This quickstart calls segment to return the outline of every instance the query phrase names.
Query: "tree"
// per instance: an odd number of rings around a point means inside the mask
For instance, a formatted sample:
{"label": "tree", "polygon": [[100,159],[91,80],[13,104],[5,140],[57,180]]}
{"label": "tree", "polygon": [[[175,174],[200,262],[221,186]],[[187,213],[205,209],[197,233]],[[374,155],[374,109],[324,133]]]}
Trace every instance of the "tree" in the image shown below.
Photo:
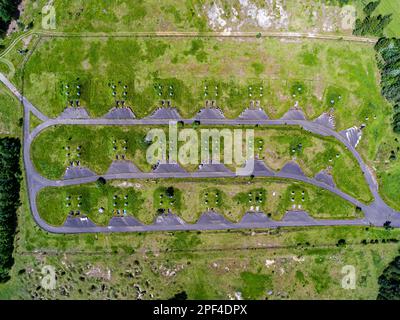
{"label": "tree", "polygon": [[106,183],[106,179],[102,177],[99,177],[96,182],[97,186],[100,187],[104,186]]}
{"label": "tree", "polygon": [[2,138],[0,141],[0,223],[0,282],[6,282],[9,278],[8,273],[14,262],[14,260],[12,256],[14,247],[14,240],[17,224],[17,210],[20,204],[20,200],[19,196],[20,190],[21,173],[20,168],[20,151],[21,147],[20,140],[15,138]]}
{"label": "tree", "polygon": [[170,299],[170,300],[181,301],[187,300],[188,297],[186,292],[185,291],[181,291],[183,292],[180,292],[174,295],[175,296]]}
{"label": "tree", "polygon": [[377,60],[381,75],[381,90],[382,94],[388,101],[392,103],[394,112],[393,115],[392,128],[395,133],[400,133],[400,77],[398,76],[400,72],[400,39],[391,38],[391,39],[382,37],[376,44],[375,47],[377,54]]}
{"label": "tree", "polygon": [[166,195],[170,198],[172,198],[174,195],[174,188],[171,186],[167,188],[166,191]]}

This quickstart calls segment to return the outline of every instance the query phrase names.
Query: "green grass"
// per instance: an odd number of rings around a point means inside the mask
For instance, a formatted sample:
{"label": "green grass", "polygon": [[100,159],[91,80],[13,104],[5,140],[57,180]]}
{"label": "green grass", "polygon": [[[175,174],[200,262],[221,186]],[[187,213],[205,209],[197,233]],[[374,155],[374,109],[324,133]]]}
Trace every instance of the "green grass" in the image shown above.
{"label": "green grass", "polygon": [[[99,32],[122,31],[142,31],[165,30],[166,26],[169,30],[181,29],[197,31],[198,30],[204,30],[206,27],[205,17],[198,17],[197,14],[192,14],[191,9],[197,12],[200,4],[197,0],[191,0],[180,3],[173,0],[164,1],[161,6],[156,0],[145,1],[141,0],[134,3],[127,1],[120,0],[112,1],[95,1],[89,2],[61,0],[54,4],[57,15],[57,30],[71,32]],[[41,21],[43,16],[41,13],[42,8],[48,3],[44,0],[28,1],[20,19],[25,25],[31,22],[34,22],[34,29],[41,29]]]}
{"label": "green grass", "polygon": [[[256,97],[261,100],[261,105],[272,118],[280,118],[297,100],[309,118],[313,118],[334,107],[337,130],[343,130],[355,125],[366,124],[358,150],[368,164],[375,167],[379,175],[384,170],[383,165],[375,165],[378,151],[389,135],[392,109],[380,94],[374,49],[370,45],[316,40],[310,41],[304,40],[300,43],[285,43],[274,39],[262,40],[249,39],[240,43],[239,50],[235,40],[220,41],[204,38],[199,43],[194,39],[112,39],[74,38],[70,39],[52,39],[42,42],[26,66],[26,94],[42,111],[51,116],[57,116],[66,106],[65,96],[57,89],[64,80],[80,78],[82,82],[82,105],[87,107],[92,116],[102,116],[115,104],[110,87],[112,83],[128,86],[127,102],[139,117],[150,114],[159,105],[159,100],[171,98],[173,106],[177,106],[181,114],[186,117],[194,116],[207,100],[215,100],[229,118],[236,116]],[[253,62],[265,65],[265,70],[258,76],[254,74]],[[198,61],[194,54],[203,50],[207,55],[207,63]],[[293,96],[293,88],[303,87],[305,94]],[[77,46],[82,49],[79,55],[72,49]],[[348,184],[348,190],[352,190],[357,184]],[[350,176],[340,174],[346,180],[352,180]],[[135,66],[134,70],[126,66]],[[117,89],[120,95],[121,88]]]}
{"label": "green grass", "polygon": [[[306,210],[315,218],[351,219],[360,216],[356,212],[354,206],[331,193],[303,183],[261,178],[251,180],[237,178],[234,183],[229,179],[200,179],[190,180],[166,179],[150,181],[141,180],[127,181],[111,181],[101,188],[95,184],[57,188],[46,188],[38,194],[38,209],[43,219],[53,225],[62,225],[71,211],[80,211],[80,216],[86,215],[96,223],[105,226],[113,216],[117,215],[116,209],[120,211],[120,216],[124,216],[123,209],[129,215],[133,216],[145,223],[152,223],[158,214],[160,209],[174,213],[190,223],[196,222],[202,213],[212,209],[222,214],[229,220],[238,222],[247,211],[258,209],[264,212],[274,219],[280,220],[288,210]],[[304,192],[304,200],[299,197],[291,201],[293,189],[299,195]],[[174,191],[171,198],[166,189],[174,185]],[[209,188],[209,183],[213,183],[214,188]],[[105,212],[99,213],[100,207]]]}
{"label": "green grass", "polygon": [[30,117],[30,131],[31,131],[41,124],[43,122],[33,114],[31,112]]}
{"label": "green grass", "polygon": [[380,187],[379,191],[384,200],[395,209],[400,210],[400,195],[399,184],[400,162],[400,139],[399,135],[389,132],[384,142],[380,145],[373,165],[377,170],[377,176]]}
{"label": "green grass", "polygon": [[[399,231],[357,227],[297,228],[275,230],[224,232],[72,235],[52,235],[38,228],[29,213],[27,197],[23,192],[19,220],[20,226],[16,243],[15,264],[11,281],[0,285],[0,299],[49,299],[138,299],[135,283],[146,291],[144,299],[167,299],[185,290],[190,298],[230,299],[239,291],[244,298],[277,299],[375,299],[377,294],[377,279],[387,263],[398,253],[398,243],[388,243],[388,239],[399,238]],[[66,101],[60,86],[66,81],[82,80],[82,102],[93,116],[103,115],[115,104],[109,82],[128,84],[128,100],[138,116],[148,115],[157,105],[160,98],[154,84],[174,85],[173,102],[183,115],[191,116],[204,104],[205,96],[204,84],[209,84],[208,97],[216,99],[227,116],[235,116],[250,103],[249,87],[263,85],[262,105],[270,116],[276,119],[295,103],[292,91],[298,81],[304,86],[306,94],[295,97],[310,119],[331,108],[329,101],[341,94],[344,100],[334,105],[338,130],[366,122],[359,150],[363,157],[376,169],[381,193],[393,205],[400,206],[398,188],[400,159],[388,160],[392,150],[398,154],[396,138],[390,131],[391,108],[380,96],[373,49],[369,46],[316,40],[289,44],[276,40],[251,39],[239,42],[204,39],[203,43],[192,43],[192,39],[166,41],[161,39],[108,41],[74,39],[40,46],[39,56],[28,63],[25,76],[28,98],[46,114],[56,116],[64,109]],[[173,0],[160,1],[72,1],[63,0],[55,2],[57,13],[57,31],[205,30],[208,22],[199,1],[177,2]],[[229,201],[237,194],[265,188],[268,207],[274,218],[279,218],[278,206],[291,205],[291,190],[295,190],[295,201],[300,203],[303,189],[314,210],[335,212],[332,207],[320,208],[311,198],[320,199],[325,197],[303,186],[260,182],[227,186],[220,180],[213,190],[221,195],[220,209],[232,220],[239,218],[229,215],[231,205],[237,208],[241,205]],[[300,0],[285,3],[290,17],[288,31],[323,32],[324,22],[340,18],[334,7],[322,9],[321,1]],[[193,221],[204,208],[202,190],[211,187],[208,181],[201,188],[190,182],[186,184],[174,182],[189,206],[181,211],[188,221]],[[7,99],[0,106],[1,134],[19,135],[18,120],[22,113],[11,114]],[[304,162],[314,139],[288,138],[280,154],[291,158],[291,149],[295,148],[295,157]],[[40,28],[41,9],[47,0],[27,1],[20,21],[26,24],[34,20],[34,28]],[[55,265],[57,272],[57,291],[39,289],[42,265]],[[334,160],[334,176],[352,190],[354,178],[344,169],[350,162],[344,156]],[[398,6],[395,1],[383,0],[377,12],[397,14],[385,32],[390,36],[398,35]],[[341,268],[348,264],[355,265],[357,272],[356,290],[342,290],[341,285]],[[15,51],[25,46],[21,43],[7,56],[17,68],[15,83],[20,86],[22,56]],[[337,150],[333,147],[322,150],[315,161],[328,161]],[[156,183],[147,189],[147,183],[142,188],[143,198],[153,200],[154,191],[161,186]],[[98,170],[106,170],[114,155],[112,151],[96,165]],[[110,269],[111,281],[87,274],[94,266],[105,276]],[[153,205],[145,202],[142,218],[152,220]],[[97,198],[113,205],[113,191]],[[104,223],[112,216],[108,213],[100,219],[94,210],[92,218]],[[228,18],[233,2],[221,1]],[[335,247],[338,239],[346,239],[346,249]],[[96,143],[109,149],[110,144],[89,136]],[[63,220],[53,210],[48,215],[48,219]],[[309,163],[302,168],[310,173],[318,169]],[[94,147],[86,156],[88,162],[95,159]],[[51,174],[63,174],[64,163]],[[264,264],[266,259],[273,259],[275,265],[268,267]],[[119,195],[121,181],[106,188],[116,188]],[[342,208],[335,200],[327,201],[333,207]],[[256,30],[254,26],[245,24],[242,30]],[[64,202],[58,191],[51,196]],[[271,196],[274,191],[280,195],[279,201]],[[63,215],[66,208],[55,204]],[[294,261],[295,256],[304,258],[303,262]],[[322,22],[323,11],[330,17]],[[270,145],[263,142],[261,153]],[[168,97],[168,90],[161,93],[161,97]],[[369,245],[361,245],[361,240],[367,240]],[[82,201],[82,207],[93,204]],[[352,32],[348,31],[334,31],[339,34]],[[62,152],[55,149],[56,157]],[[1,42],[9,43],[10,37]]]}
{"label": "green grass", "polygon": [[22,112],[20,104],[16,98],[1,84],[0,87],[0,136],[21,136],[22,132]]}
{"label": "green grass", "polygon": [[[248,77],[238,82],[232,77],[226,77],[218,80],[195,71],[196,77],[188,76],[186,66],[187,64],[204,69],[206,63],[197,56],[193,57],[193,43],[187,40],[181,40],[171,39],[168,44],[165,40],[124,40],[111,38],[105,41],[82,39],[70,39],[45,41],[39,49],[38,53],[34,53],[25,70],[30,76],[26,84],[29,92],[27,95],[47,114],[54,116],[58,115],[68,104],[69,99],[77,99],[76,93],[62,90],[66,84],[74,83],[78,79],[81,86],[81,105],[87,107],[90,114],[94,116],[102,116],[114,105],[116,98],[121,99],[120,87],[127,85],[126,105],[131,106],[136,114],[141,117],[148,115],[160,104],[160,100],[172,100],[172,104],[178,107],[181,114],[185,116],[193,116],[203,106],[205,100],[217,99],[219,104],[228,115],[238,115],[249,102],[256,97],[263,100],[265,105],[268,97],[250,95],[248,88],[252,86],[264,86],[267,94],[267,84],[262,81],[249,72]],[[168,64],[178,54],[182,54],[174,66],[179,70],[179,77],[168,71],[161,70],[163,63]],[[71,52],[67,52],[71,46],[78,45],[87,50],[86,59]],[[53,61],[45,61],[42,53],[52,51]],[[127,64],[136,66],[135,71],[125,68]],[[113,84],[116,88],[117,97],[113,96]],[[213,40],[205,40],[208,48]],[[64,63],[64,67],[57,63],[60,59]],[[44,84],[52,89],[45,91]],[[220,88],[215,92],[214,87]],[[210,91],[203,89],[209,87]]]}

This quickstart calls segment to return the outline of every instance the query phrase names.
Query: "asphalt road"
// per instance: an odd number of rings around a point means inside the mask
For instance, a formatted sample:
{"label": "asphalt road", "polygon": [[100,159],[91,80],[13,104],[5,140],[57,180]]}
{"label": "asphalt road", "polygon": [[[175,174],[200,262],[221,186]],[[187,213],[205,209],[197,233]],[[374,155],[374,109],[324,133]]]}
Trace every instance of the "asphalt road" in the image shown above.
{"label": "asphalt road", "polygon": [[[185,223],[174,215],[162,217],[151,225],[144,225],[132,219],[122,218],[106,227],[99,227],[87,220],[76,218],[71,222],[69,218],[64,226],[55,227],[48,224],[41,218],[37,208],[36,198],[39,191],[47,186],[58,187],[89,183],[97,180],[99,176],[95,175],[91,176],[65,180],[49,180],[38,174],[31,160],[30,153],[31,143],[39,133],[49,127],[56,125],[139,125],[168,125],[170,119],[153,119],[149,117],[142,119],[66,119],[60,118],[50,119],[44,115],[25,98],[18,91],[8,80],[4,75],[0,73],[0,80],[21,102],[24,108],[23,153],[30,206],[34,219],[39,226],[48,232],[57,233],[129,232],[142,231],[205,230],[240,229],[249,229],[291,226],[322,226],[345,225],[368,225],[381,226],[387,221],[391,221],[392,227],[400,227],[400,213],[387,206],[380,196],[378,190],[378,185],[373,174],[349,140],[344,136],[328,127],[318,123],[301,119],[256,120],[234,119],[202,119],[201,123],[207,125],[267,125],[271,126],[298,125],[311,132],[325,136],[332,136],[345,145],[357,160],[363,172],[374,199],[372,204],[366,205],[339,190],[335,187],[314,179],[309,178],[299,174],[279,172],[273,174],[274,177],[301,181],[330,191],[363,210],[365,218],[355,220],[315,220],[303,212],[302,214],[289,212],[281,221],[274,221],[269,219],[261,213],[248,213],[240,223],[231,223],[225,220],[215,219],[215,215],[206,214],[195,224],[189,224]],[[234,173],[213,171],[204,173],[190,172],[148,173],[140,172],[125,174],[106,174],[102,176],[108,180],[121,179],[177,178],[200,178],[231,177]],[[30,119],[29,115],[31,112],[44,122],[30,132]],[[194,119],[178,119],[188,124],[193,123]]]}

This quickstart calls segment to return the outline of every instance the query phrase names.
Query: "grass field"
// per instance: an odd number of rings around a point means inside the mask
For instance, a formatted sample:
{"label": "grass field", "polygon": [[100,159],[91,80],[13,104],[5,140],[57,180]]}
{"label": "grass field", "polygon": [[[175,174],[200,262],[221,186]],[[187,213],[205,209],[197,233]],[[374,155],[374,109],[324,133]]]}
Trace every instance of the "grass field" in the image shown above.
{"label": "grass field", "polygon": [[[105,174],[116,156],[123,154],[127,160],[131,160],[143,171],[149,172],[151,168],[146,159],[146,151],[149,145],[145,141],[145,137],[150,128],[124,127],[58,126],[46,130],[35,139],[32,146],[32,159],[38,171],[45,176],[51,179],[61,179],[71,161],[80,161],[81,165],[89,168],[99,175]],[[322,170],[329,169],[338,187],[345,192],[365,202],[372,201],[370,192],[357,162],[347,149],[333,138],[327,138],[312,134],[296,127],[264,127],[255,129],[256,151],[258,157],[274,170],[279,171],[288,161],[295,160],[300,165],[307,176],[313,177]],[[186,170],[193,171],[197,170],[198,165],[183,165]],[[233,171],[238,164],[228,165]],[[223,159],[223,148],[221,148],[221,159]],[[45,152],[45,150],[52,150],[52,152]],[[166,134],[168,139],[167,127]]]}
{"label": "grass field", "polygon": [[31,131],[43,122],[33,114],[31,112],[30,117],[30,131]]}
{"label": "grass field", "polygon": [[[189,299],[200,298],[233,298],[239,294],[242,298],[279,299],[375,299],[378,291],[377,278],[390,260],[398,254],[399,246],[393,239],[400,239],[399,230],[385,230],[381,228],[357,227],[285,228],[272,230],[216,232],[185,232],[121,234],[53,235],[41,230],[32,219],[23,185],[22,196],[22,205],[19,211],[19,232],[16,241],[16,262],[12,272],[12,280],[5,284],[0,284],[0,299],[18,298],[31,299],[104,299],[108,298],[135,299],[140,295],[144,299],[169,298],[185,290]],[[57,277],[56,290],[41,289],[42,268],[46,265],[54,266]],[[346,265],[353,265],[356,269],[356,290],[343,290],[341,284],[343,275],[340,270]],[[336,246],[341,238],[346,241],[346,246]]]}
{"label": "grass field", "polygon": [[[280,118],[297,100],[309,119],[314,118],[334,107],[338,131],[356,125],[367,124],[360,147],[365,158],[373,159],[380,145],[386,137],[392,111],[390,105],[381,97],[375,60],[375,53],[372,46],[341,42],[311,41],[285,42],[274,39],[221,40],[217,39],[120,39],[65,38],[43,40],[27,64],[25,71],[25,92],[29,99],[45,113],[55,117],[68,105],[63,85],[79,80],[82,87],[81,104],[86,107],[92,116],[103,116],[115,103],[112,85],[116,87],[115,93],[120,96],[127,85],[126,102],[140,118],[149,114],[160,105],[160,100],[170,100],[184,117],[194,116],[205,104],[205,100],[215,100],[228,118],[236,116],[254,100],[260,100],[260,104],[272,118]],[[304,94],[293,96],[293,89],[296,85],[304,88]],[[200,52],[207,60],[197,59],[196,54]],[[80,47],[79,53],[73,48]]]}
{"label": "grass field", "polygon": [[[223,40],[215,39],[109,39],[73,38],[73,39],[44,39],[27,64],[25,90],[28,98],[44,112],[52,117],[58,115],[68,103],[63,89],[65,84],[79,82],[82,88],[81,101],[92,116],[102,116],[115,104],[114,89],[118,96],[127,90],[126,102],[139,117],[150,114],[160,103],[160,99],[170,100],[183,116],[191,117],[205,105],[205,100],[215,100],[227,117],[235,117],[256,98],[261,101],[261,105],[272,118],[280,118],[297,100],[309,119],[314,118],[333,107],[338,131],[356,125],[366,124],[358,150],[369,165],[375,168],[381,184],[395,185],[397,175],[388,173],[398,171],[400,160],[387,162],[391,151],[385,144],[393,145],[393,150],[397,152],[395,137],[390,129],[392,107],[380,96],[379,78],[375,60],[375,52],[371,46],[343,42],[309,41],[285,42],[274,39]],[[380,190],[385,198],[399,208],[399,195],[398,191],[387,193],[384,185]],[[300,86],[302,94],[295,92]],[[74,49],[77,45],[80,49],[79,53]]]}
{"label": "grass field", "polygon": [[388,171],[381,173],[379,177],[381,182],[382,188],[381,193],[384,197],[384,198],[388,203],[390,205],[395,209],[400,210],[399,198],[400,194],[400,188],[399,184],[400,178],[400,166],[395,166]]}
{"label": "grass field", "polygon": [[[329,192],[303,183],[272,179],[258,178],[252,180],[235,178],[236,179],[210,179],[182,180],[172,179],[150,180],[114,181],[101,187],[94,184],[56,188],[46,188],[38,194],[38,208],[42,218],[52,225],[62,225],[71,210],[75,216],[78,210],[81,216],[86,215],[97,224],[107,225],[112,216],[132,215],[145,223],[152,223],[161,209],[177,214],[188,222],[193,223],[197,221],[201,214],[209,210],[215,210],[221,213],[230,221],[238,222],[247,211],[261,210],[274,219],[281,219],[287,210],[306,210],[313,216],[317,218],[328,218],[345,219],[358,217],[354,206]],[[169,195],[166,190],[173,186],[173,194]],[[101,207],[103,212],[98,212]]]}
{"label": "grass field", "polygon": [[[0,298],[5,299],[15,298],[36,299],[138,299],[168,299],[185,290],[189,299],[230,299],[240,294],[243,299],[312,299],[376,299],[378,287],[376,280],[386,265],[398,251],[398,244],[374,244],[342,248],[331,247],[322,249],[314,248],[306,248],[300,251],[292,248],[230,250],[225,244],[221,246],[223,250],[201,250],[205,246],[201,242],[204,238],[220,240],[220,236],[211,234],[201,235],[177,233],[166,237],[152,236],[146,239],[152,242],[156,239],[168,246],[184,240],[189,248],[175,253],[173,248],[167,253],[158,251],[154,252],[146,247],[146,253],[132,252],[104,253],[100,254],[93,252],[88,263],[88,255],[83,253],[69,253],[62,255],[43,255],[39,253],[21,256],[16,266],[12,282],[0,285]],[[45,290],[39,286],[42,278],[41,270],[45,264],[55,267],[57,277],[56,290]],[[341,285],[343,275],[341,271],[344,266],[350,264],[356,267],[357,283],[355,290],[344,290]],[[250,235],[240,235],[236,234],[229,239],[237,244],[249,239]],[[256,235],[252,238],[264,243],[269,237]],[[190,248],[199,248],[194,253]],[[266,260],[273,265],[266,265]],[[116,272],[122,268],[123,272]]]}

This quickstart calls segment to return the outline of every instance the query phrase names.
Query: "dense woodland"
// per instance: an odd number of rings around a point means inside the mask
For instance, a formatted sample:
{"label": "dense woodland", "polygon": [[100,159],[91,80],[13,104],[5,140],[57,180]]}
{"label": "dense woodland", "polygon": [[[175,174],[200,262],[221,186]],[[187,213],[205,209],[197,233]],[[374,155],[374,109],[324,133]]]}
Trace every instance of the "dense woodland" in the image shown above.
{"label": "dense woodland", "polygon": [[400,300],[400,256],[397,256],[389,265],[383,272],[381,276],[379,277],[378,281],[380,288],[379,287],[378,300]]}
{"label": "dense woodland", "polygon": [[377,54],[378,66],[381,73],[381,82],[382,94],[387,100],[393,104],[394,108],[393,125],[393,129],[396,133],[400,133],[400,39],[390,38],[381,38],[377,43],[375,47]]}
{"label": "dense woodland", "polygon": [[390,38],[391,39],[384,37],[383,33],[385,28],[392,20],[392,15],[387,15],[383,16],[381,15],[373,16],[372,14],[379,5],[381,0],[368,2],[363,10],[365,17],[364,19],[357,19],[353,33],[356,35],[371,35],[381,37],[374,47],[377,53],[377,62],[381,75],[381,88],[382,94],[389,102],[393,104],[394,113],[393,114],[393,131],[400,134],[400,39]]}
{"label": "dense woodland", "polygon": [[381,37],[383,36],[383,32],[386,26],[391,22],[392,18],[392,14],[386,15],[372,15],[373,13],[380,3],[380,0],[370,2],[365,6],[363,10],[365,15],[364,19],[358,18],[355,23],[355,27],[352,34],[362,36],[369,35]]}
{"label": "dense woodland", "polygon": [[14,239],[17,223],[17,210],[20,204],[20,182],[21,178],[20,161],[20,154],[21,144],[19,139],[6,137],[0,139],[0,282],[6,282],[9,278],[9,272],[14,262],[13,257]]}
{"label": "dense woodland", "polygon": [[0,0],[0,33],[4,33],[7,30],[8,26],[12,19],[18,16],[18,6],[21,1],[22,0]]}

